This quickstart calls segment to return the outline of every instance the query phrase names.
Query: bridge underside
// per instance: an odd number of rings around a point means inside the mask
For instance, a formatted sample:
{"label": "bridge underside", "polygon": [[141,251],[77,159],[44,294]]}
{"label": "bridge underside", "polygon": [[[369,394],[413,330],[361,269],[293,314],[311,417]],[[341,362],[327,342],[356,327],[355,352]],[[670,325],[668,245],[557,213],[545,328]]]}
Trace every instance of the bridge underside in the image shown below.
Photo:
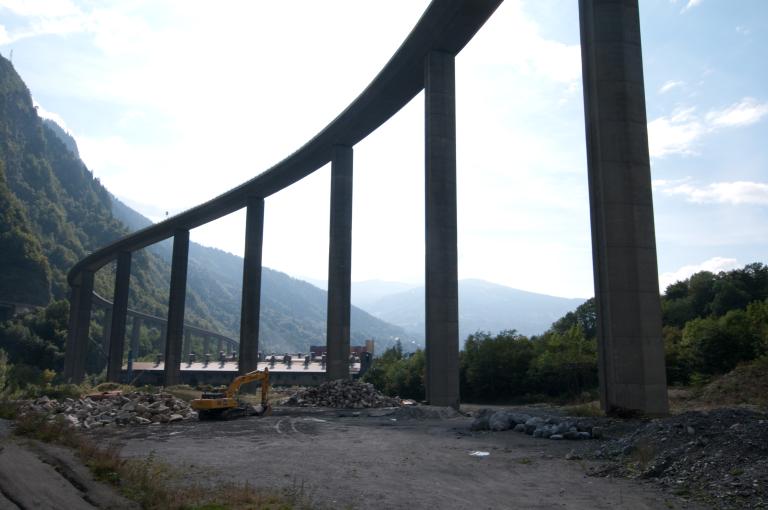
{"label": "bridge underside", "polygon": [[[404,43],[365,91],[314,139],[280,163],[246,183],[206,203],[113,243],[81,260],[68,274],[72,293],[65,376],[76,381],[83,378],[85,348],[88,337],[94,272],[117,257],[118,263],[111,344],[122,347],[125,325],[124,304],[129,278],[131,252],[172,236],[174,241],[164,375],[165,384],[180,382],[188,236],[189,230],[247,206],[248,213],[244,270],[240,349],[241,371],[257,367],[258,327],[264,199],[332,161],[328,310],[328,378],[349,377],[346,361],[349,354],[352,182],[352,153],[354,145],[390,118],[419,92],[425,89],[425,181],[426,391],[429,404],[455,406],[459,405],[458,348],[455,73],[454,58],[495,10],[502,0],[434,0]],[[652,201],[639,18],[637,0],[579,0],[594,277],[598,319],[599,366],[602,403],[607,412],[636,411],[660,415],[668,411]],[[110,378],[122,362],[118,353],[110,356]]]}

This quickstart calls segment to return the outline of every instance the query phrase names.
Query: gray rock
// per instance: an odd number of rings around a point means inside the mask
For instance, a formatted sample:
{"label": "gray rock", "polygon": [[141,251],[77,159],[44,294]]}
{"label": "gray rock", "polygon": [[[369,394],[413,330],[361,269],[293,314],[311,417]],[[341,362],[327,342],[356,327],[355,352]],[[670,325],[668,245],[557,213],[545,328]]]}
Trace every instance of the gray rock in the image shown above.
{"label": "gray rock", "polygon": [[552,434],[549,439],[554,440],[561,440],[563,439],[563,435],[559,434]]}
{"label": "gray rock", "polygon": [[489,429],[496,431],[500,431],[509,430],[511,426],[508,413],[500,411],[493,414],[489,419]]}
{"label": "gray rock", "polygon": [[532,435],[536,428],[544,424],[544,420],[538,417],[533,417],[525,422],[525,431],[528,435]]}
{"label": "gray rock", "polygon": [[485,430],[489,430],[489,416],[478,416],[474,420],[470,426],[470,430],[475,431]]}
{"label": "gray rock", "polygon": [[510,421],[513,426],[517,424],[525,424],[531,417],[530,415],[519,413],[508,413]]}
{"label": "gray rock", "polygon": [[518,423],[513,429],[514,432],[524,433],[526,431],[526,427],[524,424],[520,423]]}
{"label": "gray rock", "polygon": [[574,451],[576,450],[570,450],[565,456],[566,461],[567,460],[580,460],[583,458]]}

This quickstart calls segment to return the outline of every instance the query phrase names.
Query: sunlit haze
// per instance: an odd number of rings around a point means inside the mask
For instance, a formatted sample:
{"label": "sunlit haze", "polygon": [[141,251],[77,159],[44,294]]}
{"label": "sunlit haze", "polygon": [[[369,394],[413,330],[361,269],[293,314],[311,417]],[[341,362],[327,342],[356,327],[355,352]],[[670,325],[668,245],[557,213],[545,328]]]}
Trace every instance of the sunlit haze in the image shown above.
{"label": "sunlit haze", "polygon": [[[259,174],[294,151],[323,128],[359,94],[398,48],[429,3],[423,0],[239,2],[213,3],[179,1],[103,2],[0,0],[0,52],[7,58],[13,50],[13,65],[30,88],[41,115],[54,119],[75,137],[86,165],[113,194],[155,222],[195,206]],[[567,297],[590,297],[593,290],[577,0],[507,0],[456,59],[459,277],[483,279],[521,289]],[[645,78],[661,288],[700,269],[723,270],[765,259],[768,239],[768,69],[768,2],[761,0],[720,1],[640,0]],[[424,274],[424,137],[423,93],[354,149],[353,281],[375,279],[419,283]],[[329,166],[266,200],[263,263],[294,276],[324,280],[328,269]],[[245,217],[242,211],[191,232],[194,241],[242,255]]]}

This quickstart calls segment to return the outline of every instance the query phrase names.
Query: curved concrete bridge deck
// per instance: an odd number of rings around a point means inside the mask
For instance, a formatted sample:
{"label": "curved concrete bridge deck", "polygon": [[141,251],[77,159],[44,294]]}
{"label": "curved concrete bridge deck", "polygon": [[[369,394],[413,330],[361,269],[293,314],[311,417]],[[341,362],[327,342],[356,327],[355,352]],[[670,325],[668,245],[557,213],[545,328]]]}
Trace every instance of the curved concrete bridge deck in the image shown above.
{"label": "curved concrete bridge deck", "polygon": [[[75,381],[83,378],[95,272],[109,262],[117,260],[108,370],[109,378],[117,377],[121,368],[132,252],[168,238],[174,237],[165,351],[164,381],[168,386],[179,382],[181,373],[189,230],[247,207],[241,323],[239,348],[240,372],[257,367],[264,200],[331,162],[331,182],[327,338],[327,378],[349,377],[347,362],[349,354],[353,147],[390,118],[421,91],[425,91],[425,231],[426,399],[433,405],[459,406],[456,170],[455,57],[494,12],[502,0],[433,0],[410,34],[368,87],[321,132],[279,163],[236,188],[180,214],[125,237],[88,255],[74,266],[67,277],[72,289],[65,376]],[[598,321],[600,387],[603,407],[608,411],[637,411],[657,415],[668,411],[652,203],[638,0],[579,0],[579,4],[593,260]],[[511,47],[499,47],[498,52],[519,51]]]}

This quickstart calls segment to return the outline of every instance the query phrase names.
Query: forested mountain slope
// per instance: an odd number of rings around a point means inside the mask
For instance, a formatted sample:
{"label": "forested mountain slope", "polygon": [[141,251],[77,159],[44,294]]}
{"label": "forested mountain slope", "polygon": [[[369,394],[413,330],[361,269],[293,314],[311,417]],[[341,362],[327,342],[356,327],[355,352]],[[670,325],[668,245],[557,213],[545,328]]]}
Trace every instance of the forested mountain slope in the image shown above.
{"label": "forested mountain slope", "polygon": [[[96,179],[79,158],[75,140],[56,124],[38,116],[29,91],[8,60],[0,58],[0,226],[0,301],[13,301],[42,305],[67,296],[66,274],[75,262],[90,252],[151,223],[147,219],[120,202]],[[326,293],[310,285],[265,268],[263,279],[261,340],[265,351],[306,351],[309,344],[324,344]],[[242,258],[191,242],[185,318],[187,322],[237,338],[239,329]],[[160,316],[166,315],[169,283],[171,242],[167,241],[134,253],[129,304],[131,308]],[[386,347],[391,337],[402,336],[402,330],[356,309],[352,313],[352,343],[373,337]],[[95,290],[109,299],[113,292],[114,266],[107,266],[96,274]]]}

